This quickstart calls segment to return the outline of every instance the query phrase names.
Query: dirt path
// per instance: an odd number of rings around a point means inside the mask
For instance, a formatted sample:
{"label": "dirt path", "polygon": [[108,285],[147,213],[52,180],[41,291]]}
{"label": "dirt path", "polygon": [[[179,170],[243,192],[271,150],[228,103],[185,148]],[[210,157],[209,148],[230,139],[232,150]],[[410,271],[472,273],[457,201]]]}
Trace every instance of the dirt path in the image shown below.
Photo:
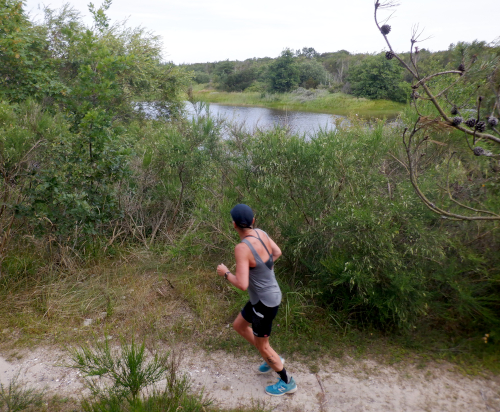
{"label": "dirt path", "polygon": [[[261,405],[279,412],[331,412],[403,411],[500,412],[500,377],[484,378],[463,376],[452,371],[451,365],[445,363],[418,369],[411,365],[396,368],[368,360],[356,361],[345,357],[340,360],[331,360],[326,364],[321,365],[319,373],[312,373],[309,367],[299,361],[287,360],[285,365],[295,378],[299,389],[295,394],[278,397],[270,397],[264,393],[264,386],[277,382],[274,374],[258,375],[254,371],[260,362],[258,358],[237,357],[223,352],[208,353],[184,349],[181,370],[191,376],[193,389],[200,389],[222,407]],[[19,352],[20,360],[4,354],[0,358],[0,382],[5,385],[20,371],[20,379],[33,387],[46,388],[50,392],[66,396],[78,396],[84,389],[83,381],[76,371],[67,367],[67,354],[47,348],[39,348],[32,351]]]}

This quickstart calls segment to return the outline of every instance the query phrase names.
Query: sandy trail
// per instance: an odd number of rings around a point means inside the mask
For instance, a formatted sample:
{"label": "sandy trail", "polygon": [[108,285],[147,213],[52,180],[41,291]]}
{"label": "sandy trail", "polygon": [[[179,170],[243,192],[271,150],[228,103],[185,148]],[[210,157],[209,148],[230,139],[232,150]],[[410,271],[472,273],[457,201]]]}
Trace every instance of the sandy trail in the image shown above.
{"label": "sandy trail", "polygon": [[[488,378],[464,376],[453,371],[451,365],[446,363],[432,365],[422,369],[409,365],[394,367],[380,364],[371,360],[354,360],[347,357],[322,364],[319,373],[312,373],[304,363],[286,359],[286,365],[296,381],[299,389],[295,394],[278,397],[270,397],[264,393],[264,387],[277,381],[275,374],[259,375],[254,372],[260,361],[258,357],[239,357],[223,352],[207,353],[184,348],[181,370],[191,376],[194,390],[202,389],[218,406],[225,407],[260,405],[278,412],[330,412],[405,411],[500,412],[500,377],[496,376]],[[20,352],[21,359],[0,356],[0,382],[5,385],[19,372],[19,379],[36,388],[46,388],[48,392],[77,397],[84,392],[83,380],[76,370],[67,367],[68,361],[67,353],[47,348],[38,348],[33,350]]]}

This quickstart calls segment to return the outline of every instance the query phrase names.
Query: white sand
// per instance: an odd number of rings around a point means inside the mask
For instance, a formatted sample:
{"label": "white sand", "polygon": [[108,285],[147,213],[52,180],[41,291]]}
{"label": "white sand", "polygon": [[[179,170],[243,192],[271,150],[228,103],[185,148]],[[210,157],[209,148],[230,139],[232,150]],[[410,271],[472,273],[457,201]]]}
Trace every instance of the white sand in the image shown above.
{"label": "white sand", "polygon": [[[331,360],[321,365],[318,374],[311,373],[308,366],[300,362],[287,359],[285,365],[298,384],[298,390],[295,394],[278,397],[270,397],[264,393],[264,387],[277,381],[276,374],[258,375],[254,371],[261,361],[256,357],[238,357],[222,352],[209,353],[197,352],[184,348],[181,370],[191,375],[193,390],[204,389],[204,393],[222,407],[260,405],[274,408],[276,412],[317,412],[330,411],[369,412],[405,411],[418,412],[422,411],[455,412],[500,412],[500,377],[496,376],[488,378],[464,376],[454,371],[449,363],[434,364],[420,370],[410,364],[394,367],[367,360],[357,361],[345,357],[340,360]],[[51,393],[78,397],[84,389],[83,379],[79,376],[77,371],[66,366],[69,362],[67,353],[47,348],[38,348],[32,351],[21,351],[21,359],[8,360],[0,356],[0,382],[5,385],[20,371],[19,379],[33,387],[46,389]]]}

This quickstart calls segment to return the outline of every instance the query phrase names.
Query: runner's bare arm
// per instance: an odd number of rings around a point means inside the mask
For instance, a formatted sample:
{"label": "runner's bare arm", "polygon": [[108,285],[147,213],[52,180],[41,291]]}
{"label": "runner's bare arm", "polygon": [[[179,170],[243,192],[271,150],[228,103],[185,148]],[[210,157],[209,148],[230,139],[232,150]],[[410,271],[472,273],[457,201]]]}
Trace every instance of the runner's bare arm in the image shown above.
{"label": "runner's bare arm", "polygon": [[271,244],[273,259],[274,263],[282,254],[281,250],[273,240],[269,237],[269,240]]}
{"label": "runner's bare arm", "polygon": [[[249,280],[249,250],[247,246],[243,244],[239,244],[235,247],[236,269],[235,274],[228,274],[227,279],[230,283],[239,289],[244,291],[248,288]],[[226,265],[220,264],[217,268],[217,272],[220,276],[224,276],[229,270]]]}
{"label": "runner's bare arm", "polygon": [[[270,243],[271,247],[271,251],[273,258],[273,262],[275,262],[282,254],[281,250],[277,245],[270,237],[267,233],[263,232],[263,233],[265,233]],[[256,229],[260,232],[262,232],[260,229]]]}

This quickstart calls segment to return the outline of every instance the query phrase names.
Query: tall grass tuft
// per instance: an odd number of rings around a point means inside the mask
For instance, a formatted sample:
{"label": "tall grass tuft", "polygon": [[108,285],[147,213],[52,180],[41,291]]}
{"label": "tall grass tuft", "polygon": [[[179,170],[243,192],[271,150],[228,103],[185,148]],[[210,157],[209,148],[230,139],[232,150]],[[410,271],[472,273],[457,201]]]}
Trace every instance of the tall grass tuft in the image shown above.
{"label": "tall grass tuft", "polygon": [[10,380],[8,385],[4,385],[0,382],[0,410],[7,412],[16,412],[25,410],[30,407],[41,407],[44,395],[44,391],[40,391],[36,389],[31,388],[19,380],[19,373]]}
{"label": "tall grass tuft", "polygon": [[[123,398],[133,404],[141,391],[148,386],[154,384],[164,378],[169,368],[167,362],[169,357],[168,353],[163,355],[153,354],[152,359],[147,358],[145,342],[139,345],[132,340],[131,344],[126,344],[123,338],[120,349],[114,349],[110,346],[109,339],[107,338],[100,342],[96,343],[95,347],[85,346],[70,351],[73,362],[73,367],[77,369],[86,377],[98,377],[98,380],[87,379],[87,383],[93,394],[98,395],[104,391],[113,394],[118,400]],[[102,388],[103,378],[111,381],[111,386]]]}
{"label": "tall grass tuft", "polygon": [[[187,393],[190,387],[188,378],[179,371],[180,357],[169,353],[163,354],[147,353],[144,342],[139,345],[133,340],[128,345],[123,338],[120,347],[112,348],[107,337],[104,341],[96,343],[94,347],[86,346],[70,350],[74,368],[78,369],[86,378],[87,385],[91,391],[93,397],[83,401],[82,406],[85,411],[94,412],[114,411],[118,412],[163,411],[167,412],[180,410],[191,411],[201,411],[211,403],[199,395],[194,395]],[[159,389],[159,381],[166,381],[164,389]]]}

